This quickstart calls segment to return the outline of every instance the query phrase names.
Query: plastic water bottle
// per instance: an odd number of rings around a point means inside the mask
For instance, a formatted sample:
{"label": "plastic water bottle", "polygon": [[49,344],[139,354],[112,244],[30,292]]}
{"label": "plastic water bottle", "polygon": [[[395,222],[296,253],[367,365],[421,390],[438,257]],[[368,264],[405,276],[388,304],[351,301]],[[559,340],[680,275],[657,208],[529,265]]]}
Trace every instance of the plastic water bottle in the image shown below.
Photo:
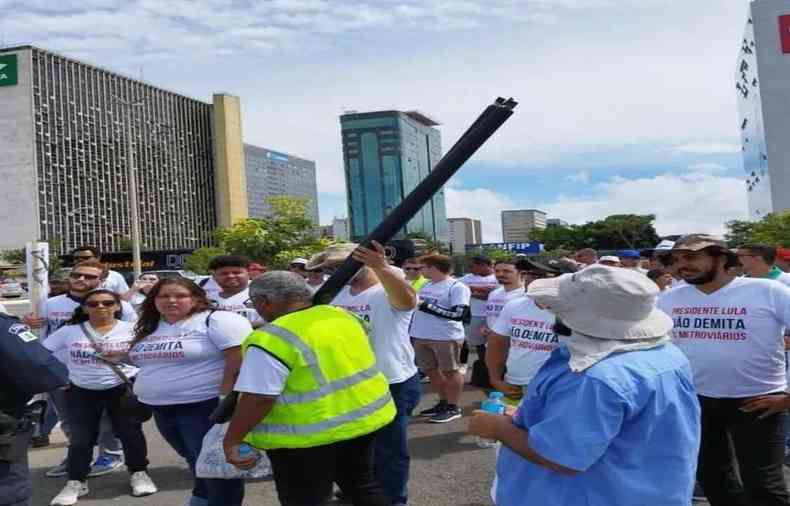
{"label": "plastic water bottle", "polygon": [[256,449],[246,443],[241,443],[238,448],[238,454],[240,458],[245,460],[249,458],[253,458],[257,461],[260,457],[260,452]]}
{"label": "plastic water bottle", "polygon": [[[489,397],[481,403],[481,410],[487,413],[502,415],[505,413],[506,406],[503,400],[504,394],[498,391],[490,392]],[[493,439],[484,438],[478,436],[476,440],[478,447],[485,448],[491,448],[496,446],[497,441]]]}

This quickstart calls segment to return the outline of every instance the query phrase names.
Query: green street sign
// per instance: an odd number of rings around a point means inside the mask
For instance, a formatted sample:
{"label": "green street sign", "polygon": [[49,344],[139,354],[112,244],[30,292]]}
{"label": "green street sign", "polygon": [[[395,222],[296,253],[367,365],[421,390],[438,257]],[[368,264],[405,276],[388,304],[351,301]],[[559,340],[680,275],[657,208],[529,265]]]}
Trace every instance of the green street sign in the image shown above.
{"label": "green street sign", "polygon": [[0,55],[0,86],[10,86],[18,84],[18,79],[17,54],[10,54],[8,55]]}

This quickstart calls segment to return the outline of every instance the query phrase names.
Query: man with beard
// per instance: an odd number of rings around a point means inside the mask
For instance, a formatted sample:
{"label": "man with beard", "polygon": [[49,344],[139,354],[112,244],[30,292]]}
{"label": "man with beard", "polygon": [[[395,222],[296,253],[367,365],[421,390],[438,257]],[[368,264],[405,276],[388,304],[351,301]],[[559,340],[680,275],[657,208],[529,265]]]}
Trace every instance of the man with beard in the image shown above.
{"label": "man with beard", "polygon": [[[657,306],[674,320],[672,335],[675,343],[689,358],[702,411],[702,438],[699,458],[698,477],[712,506],[748,505],[759,506],[789,505],[790,501],[783,472],[784,441],[786,412],[775,412],[774,407],[783,403],[786,386],[783,328],[790,325],[790,289],[772,280],[736,277],[728,270],[739,261],[724,242],[705,234],[683,236],[670,251],[673,268],[686,284],[663,293]],[[733,460],[737,460],[743,487],[737,487]]]}

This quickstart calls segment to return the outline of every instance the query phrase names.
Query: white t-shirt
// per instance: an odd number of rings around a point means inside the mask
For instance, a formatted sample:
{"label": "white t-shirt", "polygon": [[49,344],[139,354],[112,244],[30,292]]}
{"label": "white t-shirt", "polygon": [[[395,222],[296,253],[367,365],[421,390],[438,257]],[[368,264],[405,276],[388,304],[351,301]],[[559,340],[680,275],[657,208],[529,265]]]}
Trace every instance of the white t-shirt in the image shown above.
{"label": "white t-shirt", "polygon": [[790,287],[790,274],[786,273],[782,273],[774,280],[781,283],[786,286]]}
{"label": "white t-shirt", "polygon": [[128,302],[132,305],[135,310],[138,310],[146,298],[146,295],[141,292],[136,291],[131,297]]}
{"label": "white t-shirt", "polygon": [[[107,363],[95,357],[98,351],[84,334],[79,325],[68,325],[61,328],[49,336],[42,344],[68,367],[70,382],[82,388],[92,390],[106,390],[119,385],[123,382],[113,371]],[[119,321],[109,332],[102,336],[91,327],[89,322],[85,322],[86,329],[94,334],[102,352],[127,352],[134,337],[134,323]],[[134,376],[137,372],[137,368],[129,365],[120,365],[120,369],[128,377]]]}
{"label": "white t-shirt", "polygon": [[740,398],[784,391],[787,387],[783,334],[785,326],[790,325],[790,289],[772,280],[745,278],[737,278],[712,294],[706,294],[690,284],[675,288],[660,295],[656,305],[674,320],[672,335],[675,344],[688,356],[694,375],[695,387],[700,395],[717,398]]}
{"label": "white t-shirt", "polygon": [[[471,288],[476,287],[494,288],[498,286],[495,275],[491,274],[487,276],[481,276],[474,274],[467,274],[457,280]],[[471,297],[470,309],[472,317],[486,317],[486,300]]]}
{"label": "white t-shirt", "polygon": [[134,364],[140,368],[135,385],[135,392],[143,403],[153,405],[169,405],[201,402],[218,396],[224,373],[225,361],[223,351],[240,345],[252,331],[249,321],[234,313],[223,311],[203,311],[173,324],[161,320],[156,330],[150,335],[133,346],[129,354]]}
{"label": "white t-shirt", "polygon": [[417,372],[413,348],[410,341],[409,326],[414,310],[396,310],[390,303],[383,285],[377,284],[356,295],[352,295],[349,286],[345,286],[333,300],[332,305],[341,307],[355,314],[368,323],[371,329],[370,338],[373,349],[376,356],[378,369],[388,378],[390,384],[401,383],[414,376]]}
{"label": "white t-shirt", "polygon": [[265,351],[259,348],[251,346],[246,351],[234,389],[239,392],[273,396],[279,396],[284,389],[287,377],[291,373],[285,365]]}
{"label": "white t-shirt", "polygon": [[532,299],[525,296],[509,302],[504,307],[499,317],[492,328],[495,333],[504,336],[510,337],[510,346],[507,359],[505,380],[510,384],[524,386],[528,384],[548,358],[552,351],[560,345],[559,337],[554,333],[555,316],[537,307]]}
{"label": "white t-shirt", "polygon": [[213,300],[216,296],[222,289],[213,277],[213,276],[206,278],[206,282],[201,285],[202,281],[197,284],[205,291],[206,295],[209,300]]}
{"label": "white t-shirt", "polygon": [[101,282],[101,287],[115,292],[121,295],[125,293],[130,289],[124,277],[120,273],[116,271],[110,270],[106,279]]}
{"label": "white t-shirt", "polygon": [[502,285],[489,294],[486,304],[486,326],[492,330],[494,325],[506,303],[524,296],[526,295],[523,287],[507,291]]}
{"label": "white t-shirt", "polygon": [[[418,310],[414,312],[410,332],[411,336],[420,339],[443,341],[459,341],[464,339],[465,335],[462,321],[453,321]],[[451,277],[439,283],[428,282],[420,291],[418,295],[420,300],[449,310],[458,305],[469,305],[471,296],[469,288],[464,284]]]}
{"label": "white t-shirt", "polygon": [[[47,322],[42,339],[53,333],[65,324],[72,317],[74,312],[81,304],[81,300],[74,297],[67,293],[47,299],[41,310],[40,317],[47,319]],[[134,323],[137,319],[137,314],[132,306],[127,301],[122,301],[122,320]]]}
{"label": "white t-shirt", "polygon": [[216,309],[233,312],[242,316],[248,320],[254,328],[260,327],[267,322],[262,318],[254,307],[249,295],[249,290],[248,288],[232,296],[226,298],[222,297],[220,293],[215,294],[211,299],[214,302]]}

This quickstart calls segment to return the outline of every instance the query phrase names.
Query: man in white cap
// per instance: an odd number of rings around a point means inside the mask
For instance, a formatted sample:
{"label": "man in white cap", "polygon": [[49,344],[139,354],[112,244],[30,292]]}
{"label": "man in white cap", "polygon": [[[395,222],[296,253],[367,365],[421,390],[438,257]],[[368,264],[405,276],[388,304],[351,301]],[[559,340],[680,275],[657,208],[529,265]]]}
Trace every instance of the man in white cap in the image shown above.
{"label": "man in white cap", "polygon": [[375,464],[377,478],[394,506],[405,506],[408,502],[408,481],[410,464],[407,431],[412,412],[419,402],[421,393],[414,352],[409,335],[409,327],[417,302],[416,294],[401,270],[389,265],[382,245],[374,241],[371,248],[361,247],[353,243],[339,243],[312,257],[306,267],[308,272],[321,271],[327,273],[333,272],[351,255],[364,265],[333,300],[331,304],[348,310],[366,322],[378,367],[388,380],[390,391],[398,414],[392,422],[377,432],[375,442]]}
{"label": "man in white cap", "polygon": [[598,261],[599,264],[611,267],[620,267],[621,265],[619,257],[612,255],[603,255]]}
{"label": "man in white cap", "polygon": [[[729,250],[725,242],[706,234],[691,234],[678,239],[671,251],[672,267],[686,283],[662,294],[657,306],[674,320],[673,340],[688,357],[692,367],[702,410],[702,440],[699,458],[699,479],[711,506],[748,505],[761,506],[788,505],[790,501],[783,471],[785,422],[787,415],[784,411],[776,412],[770,406],[782,403],[787,389],[783,332],[790,324],[790,288],[771,280],[735,276],[729,269],[739,261],[736,254]],[[743,487],[739,488],[733,479],[736,459]]]}
{"label": "man in white cap", "polygon": [[531,381],[527,395],[514,417],[476,412],[470,424],[470,431],[482,437],[497,439],[503,443],[497,462],[498,487],[496,501],[497,506],[523,506],[537,504],[557,506],[628,506],[639,505],[688,506],[691,502],[700,432],[700,412],[688,359],[668,340],[673,321],[654,306],[659,289],[647,277],[629,270],[595,265],[575,273],[531,282],[527,295],[558,318],[554,329],[567,337]]}

